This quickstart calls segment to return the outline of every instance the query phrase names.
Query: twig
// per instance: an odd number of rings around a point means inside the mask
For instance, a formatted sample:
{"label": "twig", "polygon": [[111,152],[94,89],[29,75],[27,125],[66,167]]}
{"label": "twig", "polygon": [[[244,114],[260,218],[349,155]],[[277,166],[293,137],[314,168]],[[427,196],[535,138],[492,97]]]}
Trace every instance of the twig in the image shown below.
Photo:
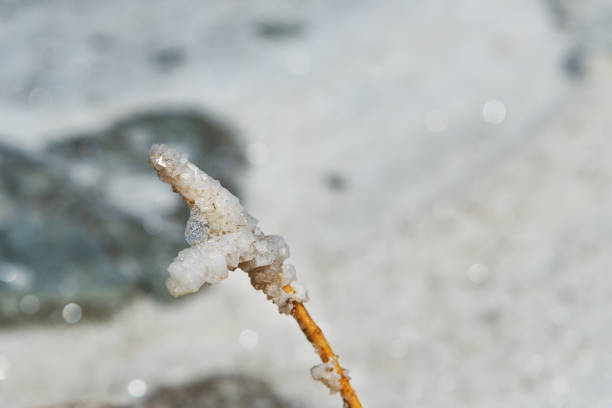
{"label": "twig", "polygon": [[[315,350],[320,357],[322,362],[326,363],[331,360],[333,362],[337,372],[340,376],[341,389],[340,392],[343,399],[345,408],[361,408],[362,406],[357,397],[356,394],[338,361],[336,354],[332,350],[323,333],[319,326],[314,321],[303,304],[298,302],[294,302],[291,314],[297,322],[300,328],[308,340],[313,346]],[[287,293],[293,293],[292,287],[288,285],[282,288]]]}

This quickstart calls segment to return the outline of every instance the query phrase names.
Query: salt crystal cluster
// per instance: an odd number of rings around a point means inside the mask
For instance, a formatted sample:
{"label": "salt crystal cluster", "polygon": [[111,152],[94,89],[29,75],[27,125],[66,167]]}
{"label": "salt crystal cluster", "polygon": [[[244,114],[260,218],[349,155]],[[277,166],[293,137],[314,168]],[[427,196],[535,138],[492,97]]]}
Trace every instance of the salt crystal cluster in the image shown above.
{"label": "salt crystal cluster", "polygon": [[321,382],[328,387],[331,393],[335,393],[341,391],[342,385],[340,381],[341,377],[337,371],[334,363],[331,359],[325,363],[320,364],[315,366],[311,368],[311,375],[314,380]]}
{"label": "salt crystal cluster", "polygon": [[[192,163],[188,161],[187,156],[165,145],[153,145],[150,151],[149,160],[161,180],[171,185],[174,191],[179,193],[191,211],[185,230],[185,238],[190,246],[180,252],[168,268],[170,276],[166,284],[172,296],[179,296],[195,292],[204,284],[214,284],[228,277],[228,272],[239,268],[248,273],[252,284],[255,288],[263,291],[279,308],[282,313],[291,313],[293,302],[305,302],[308,298],[305,289],[296,283],[295,268],[283,262],[289,257],[289,249],[281,236],[265,235],[257,226],[257,220],[248,214],[236,197]],[[292,288],[288,294],[283,288],[288,285]]]}

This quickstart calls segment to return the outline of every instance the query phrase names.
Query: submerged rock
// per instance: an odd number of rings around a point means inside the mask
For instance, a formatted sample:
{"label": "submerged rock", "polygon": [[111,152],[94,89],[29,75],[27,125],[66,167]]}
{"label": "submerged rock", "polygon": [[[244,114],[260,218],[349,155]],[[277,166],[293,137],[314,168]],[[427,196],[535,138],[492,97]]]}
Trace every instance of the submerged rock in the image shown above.
{"label": "submerged rock", "polygon": [[3,282],[0,286],[0,321],[13,321],[36,318],[62,320],[62,309],[69,303],[75,303],[79,309],[79,318],[69,318],[69,323],[77,323],[83,313],[87,316],[99,315],[114,310],[128,297],[135,283],[133,278],[120,269],[94,240],[89,237],[85,229],[64,214],[45,214],[31,210],[23,210],[19,217],[0,223],[0,274]]}
{"label": "submerged rock", "polygon": [[255,378],[243,375],[232,375],[215,377],[187,385],[173,388],[162,388],[151,395],[141,406],[148,408],[253,408],[286,408],[291,406],[275,394],[270,386],[265,382]]}
{"label": "submerged rock", "polygon": [[188,152],[194,161],[201,163],[203,168],[213,177],[218,179],[234,193],[239,195],[237,180],[246,166],[244,148],[235,134],[227,125],[209,116],[197,111],[188,109],[160,109],[131,114],[118,120],[113,124],[97,132],[69,136],[60,141],[49,145],[47,151],[77,166],[77,170],[83,171],[82,165],[95,167],[99,172],[93,172],[85,182],[107,183],[114,181],[112,177],[119,174],[123,177],[142,173],[153,180],[147,160],[149,149],[152,144],[172,144]]}
{"label": "submerged rock", "polygon": [[[42,158],[0,144],[0,237],[0,322],[24,321],[37,318],[48,319],[52,316],[61,321],[62,307],[71,302],[79,303],[87,315],[106,313],[120,304],[134,286],[135,280],[113,261],[103,243],[113,239],[100,225],[106,224],[110,209],[95,200],[96,195],[89,191],[79,189],[66,182],[63,170]],[[119,222],[129,226],[130,217],[120,216]]]}
{"label": "submerged rock", "polygon": [[5,145],[0,146],[0,322],[17,322],[54,316],[60,321],[62,307],[71,301],[83,307],[84,318],[106,313],[115,309],[138,288],[163,299],[170,298],[164,284],[167,260],[184,247],[184,222],[188,217],[182,203],[157,181],[147,162],[148,151],[151,143],[169,141],[184,147],[209,171],[224,180],[236,192],[236,179],[245,165],[241,145],[228,129],[198,113],[189,111],[161,112],[140,113],[120,120],[102,131],[74,136],[52,144],[40,155],[23,152]]}
{"label": "submerged rock", "polygon": [[[48,146],[47,150],[69,167],[73,181],[81,187],[93,187],[102,201],[128,216],[141,225],[117,223],[110,228],[112,235],[112,258],[129,269],[140,278],[141,285],[147,290],[162,298],[169,298],[165,283],[167,259],[184,246],[184,222],[189,216],[180,200],[161,186],[146,161],[151,144],[169,142],[183,147],[213,175],[228,183],[230,189],[237,193],[237,180],[246,165],[242,145],[228,127],[217,121],[196,111],[186,110],[160,110],[133,114],[96,133],[76,135]],[[109,215],[109,221],[116,219],[116,215]]]}
{"label": "submerged rock", "polygon": [[45,408],[130,408],[126,405],[112,405],[103,403],[87,402],[76,402],[72,403],[53,405]]}
{"label": "submerged rock", "polygon": [[49,406],[45,408],[288,408],[297,405],[291,404],[277,396],[271,387],[263,381],[249,376],[241,375],[232,375],[228,376],[217,376],[197,382],[186,385],[174,387],[163,387],[156,391],[144,401],[129,405],[111,405],[103,403],[78,402]]}

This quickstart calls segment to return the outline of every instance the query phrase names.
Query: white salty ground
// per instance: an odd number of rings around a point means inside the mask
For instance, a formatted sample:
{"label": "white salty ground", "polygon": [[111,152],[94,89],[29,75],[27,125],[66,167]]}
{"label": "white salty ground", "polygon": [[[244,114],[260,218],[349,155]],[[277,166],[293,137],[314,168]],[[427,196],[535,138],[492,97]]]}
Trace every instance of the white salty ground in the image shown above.
{"label": "white salty ground", "polygon": [[[612,122],[612,68],[604,57],[591,56],[585,80],[572,84],[560,71],[562,57],[572,43],[571,32],[557,30],[544,2],[430,1],[402,2],[207,2],[205,6],[187,2],[56,1],[3,4],[0,26],[3,69],[0,75],[0,131],[4,138],[31,150],[74,128],[93,128],[126,112],[157,105],[186,104],[212,111],[234,123],[249,143],[254,164],[244,184],[246,205],[267,233],[283,234],[291,248],[299,279],[311,289],[309,308],[328,334],[365,407],[606,407],[612,404],[612,328],[609,310],[612,288],[610,265],[612,148],[608,140]],[[226,282],[173,307],[138,299],[109,322],[62,327],[1,329],[0,344],[5,377],[0,382],[1,406],[20,407],[78,399],[129,402],[126,386],[134,378],[144,379],[150,388],[219,373],[241,371],[267,379],[282,396],[312,407],[339,407],[340,401],[308,376],[317,359],[292,320],[279,314],[238,272]],[[270,42],[254,37],[253,22],[266,18],[304,21],[303,36]],[[188,52],[187,63],[168,75],[149,68],[147,54],[153,46],[178,45]],[[104,56],[93,55],[85,39],[98,31],[122,39]],[[503,101],[506,120],[496,126],[483,120],[482,107],[489,100]],[[342,174],[347,189],[331,192],[322,181],[328,172]],[[442,123],[434,133],[426,126],[430,111],[442,111]],[[576,18],[585,20],[605,2],[586,2]]]}

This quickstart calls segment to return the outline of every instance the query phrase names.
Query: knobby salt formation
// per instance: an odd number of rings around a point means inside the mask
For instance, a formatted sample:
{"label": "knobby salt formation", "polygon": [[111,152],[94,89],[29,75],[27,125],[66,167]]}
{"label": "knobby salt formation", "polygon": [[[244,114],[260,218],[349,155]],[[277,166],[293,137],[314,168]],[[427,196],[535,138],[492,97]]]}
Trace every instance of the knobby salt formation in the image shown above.
{"label": "knobby salt formation", "polygon": [[[273,235],[264,235],[257,225],[257,220],[248,214],[236,197],[192,163],[188,161],[187,156],[165,145],[154,145],[150,152],[149,162],[157,172],[161,180],[171,185],[190,208],[191,213],[185,229],[185,238],[190,246],[180,252],[168,268],[170,276],[166,284],[172,296],[180,296],[198,291],[202,285],[220,282],[228,276],[228,272],[239,268],[249,274],[252,283],[255,288],[263,291],[278,307],[280,312],[287,314],[291,312],[293,302],[303,302],[307,300],[307,294],[304,288],[295,282],[296,277],[293,265],[283,263],[289,256],[289,249],[282,237]],[[292,290],[288,292],[282,289],[289,284]]]}
{"label": "knobby salt formation", "polygon": [[149,161],[161,180],[171,185],[190,208],[190,216],[185,229],[185,238],[190,246],[180,252],[167,269],[170,275],[166,284],[172,296],[180,296],[198,291],[202,285],[220,282],[228,276],[228,272],[239,268],[248,273],[252,284],[256,289],[261,290],[278,306],[280,313],[292,314],[324,363],[311,368],[312,378],[322,382],[333,392],[341,392],[345,407],[360,408],[360,404],[343,370],[320,329],[314,322],[302,304],[308,299],[305,288],[296,283],[295,267],[284,262],[289,256],[289,249],[282,236],[266,235],[257,227],[257,221],[241,205],[236,197],[192,163],[188,161],[187,156],[165,145],[153,145],[150,151]]}

